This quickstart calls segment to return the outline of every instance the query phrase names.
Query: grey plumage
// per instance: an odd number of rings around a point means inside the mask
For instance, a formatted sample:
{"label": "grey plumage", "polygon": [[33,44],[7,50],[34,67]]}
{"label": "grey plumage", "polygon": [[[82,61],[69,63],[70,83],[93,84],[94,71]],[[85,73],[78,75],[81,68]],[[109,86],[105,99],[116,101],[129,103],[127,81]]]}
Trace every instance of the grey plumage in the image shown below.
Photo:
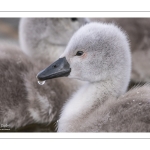
{"label": "grey plumage", "polygon": [[145,86],[135,88],[131,90],[122,96],[117,99],[112,97],[113,98],[105,98],[105,102],[103,104],[99,103],[98,105],[94,107],[90,113],[85,116],[80,118],[81,117],[77,118],[80,120],[72,120],[73,126],[67,124],[69,128],[67,128],[61,131],[61,129],[60,128],[60,132],[108,132],[150,132],[150,101],[149,97],[150,89],[150,85],[143,85]]}
{"label": "grey plumage", "polygon": [[[65,21],[69,20],[71,19],[54,19],[39,18],[35,19],[22,19],[21,24],[20,30],[21,48],[7,44],[0,45],[0,71],[0,111],[0,124],[8,124],[10,128],[17,128],[22,127],[29,124],[36,123],[43,123],[48,124],[52,122],[57,120],[62,106],[66,99],[71,96],[74,90],[76,90],[80,82],[70,79],[70,82],[64,78],[46,82],[43,86],[39,85],[36,78],[37,73],[45,66],[52,62],[55,58],[55,50],[58,56],[60,52],[61,54],[60,48],[63,52],[65,46],[71,35],[81,24],[70,24],[66,27]],[[49,24],[48,28],[44,27]],[[62,41],[64,43],[58,43]],[[49,29],[52,33],[51,35]],[[29,54],[28,56],[25,54]]]}
{"label": "grey plumage", "polygon": [[92,19],[91,17],[91,21],[94,20],[94,21],[96,20],[102,22],[110,23],[112,22],[118,25],[124,29],[127,33],[129,36],[131,46],[132,60],[132,69],[131,80],[134,82],[150,82],[150,69],[149,71],[150,63],[149,59],[150,57],[150,35],[149,30],[150,32],[150,25],[149,27],[150,21],[150,19],[148,18],[98,18]]}
{"label": "grey plumage", "polygon": [[19,30],[20,44],[23,51],[31,57],[36,59],[43,58],[43,60],[52,60],[52,61],[56,60],[65,49],[66,46],[71,37],[76,30],[81,26],[88,22],[88,19],[82,18],[78,18],[74,20],[70,18],[22,18],[20,22]]}
{"label": "grey plumage", "polygon": [[[126,93],[127,88],[129,83],[131,70],[131,59],[129,43],[125,33],[113,24],[91,23],[82,27],[74,34],[69,43],[66,49],[60,57],[66,57],[66,59],[70,65],[71,71],[68,77],[71,78],[77,78],[81,80],[87,81],[65,104],[62,110],[58,124],[58,132],[146,132],[150,131],[150,102],[149,97],[150,85],[145,85],[140,88],[136,88]],[[78,51],[83,51],[83,55],[76,55]]]}
{"label": "grey plumage", "polygon": [[[126,93],[116,100],[114,99],[108,100],[105,104],[105,106],[101,107],[101,109],[96,110],[91,114],[90,115],[89,119],[91,124],[84,130],[87,131],[89,130],[89,127],[91,131],[106,132],[150,132],[150,101],[149,97],[150,89],[150,85],[143,85],[145,86],[135,88]],[[97,116],[93,118],[92,116]]]}
{"label": "grey plumage", "polygon": [[71,81],[64,79],[58,79],[51,81],[46,82],[42,87],[37,82],[36,76],[37,72],[45,66],[45,63],[38,64],[38,62],[31,61],[20,49],[14,48],[11,46],[0,46],[0,54],[1,52],[0,59],[1,63],[0,64],[0,81],[1,85],[0,92],[0,124],[8,124],[10,128],[17,128],[33,123],[44,123],[48,124],[57,119],[60,109],[65,101],[71,94],[76,88],[76,84]]}

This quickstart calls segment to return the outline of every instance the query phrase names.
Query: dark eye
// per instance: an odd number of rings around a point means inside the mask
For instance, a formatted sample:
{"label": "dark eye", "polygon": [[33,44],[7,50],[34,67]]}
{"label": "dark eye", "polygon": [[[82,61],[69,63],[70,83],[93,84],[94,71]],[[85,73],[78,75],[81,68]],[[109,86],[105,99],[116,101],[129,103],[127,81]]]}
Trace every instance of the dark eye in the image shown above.
{"label": "dark eye", "polygon": [[77,18],[72,18],[70,19],[74,22],[78,20]]}
{"label": "dark eye", "polygon": [[82,51],[77,51],[76,56],[80,56],[83,55],[84,52]]}

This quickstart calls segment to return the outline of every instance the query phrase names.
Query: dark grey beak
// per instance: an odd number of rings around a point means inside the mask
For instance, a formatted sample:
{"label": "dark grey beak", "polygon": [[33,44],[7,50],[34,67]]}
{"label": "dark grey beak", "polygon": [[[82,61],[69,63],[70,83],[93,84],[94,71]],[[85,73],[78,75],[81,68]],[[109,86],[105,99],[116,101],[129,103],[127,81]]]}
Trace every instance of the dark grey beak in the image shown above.
{"label": "dark grey beak", "polygon": [[42,81],[54,78],[62,77],[67,76],[70,74],[71,70],[70,66],[65,57],[61,58],[56,61],[48,67],[45,69],[39,72],[37,75],[38,80]]}

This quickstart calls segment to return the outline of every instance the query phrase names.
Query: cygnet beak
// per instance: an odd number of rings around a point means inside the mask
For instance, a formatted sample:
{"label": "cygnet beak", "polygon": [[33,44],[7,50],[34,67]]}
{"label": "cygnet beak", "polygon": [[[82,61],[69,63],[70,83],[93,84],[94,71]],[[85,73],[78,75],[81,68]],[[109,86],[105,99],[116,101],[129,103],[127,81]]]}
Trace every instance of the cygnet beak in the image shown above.
{"label": "cygnet beak", "polygon": [[61,77],[68,76],[70,74],[71,70],[70,66],[67,60],[66,61],[66,57],[62,57],[64,58],[61,58],[56,61],[48,67],[45,69],[41,71],[37,74],[37,79],[41,81],[47,80],[49,79]]}

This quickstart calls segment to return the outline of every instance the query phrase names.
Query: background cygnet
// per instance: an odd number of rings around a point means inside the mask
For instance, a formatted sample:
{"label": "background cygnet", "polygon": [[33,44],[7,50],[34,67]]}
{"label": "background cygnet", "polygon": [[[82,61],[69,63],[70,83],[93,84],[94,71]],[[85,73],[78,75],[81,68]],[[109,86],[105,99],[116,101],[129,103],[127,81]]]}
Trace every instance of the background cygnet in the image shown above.
{"label": "background cygnet", "polygon": [[38,59],[40,62],[40,59],[45,60],[52,61],[52,62],[56,60],[65,49],[66,46],[69,40],[75,31],[81,26],[88,22],[88,19],[82,18],[22,18],[20,22],[19,32],[20,42],[21,47],[23,51],[31,57],[34,58]]}
{"label": "background cygnet", "polygon": [[[69,36],[76,29],[79,24],[75,22],[75,26],[73,29],[66,26],[65,21],[69,20],[71,23],[72,19],[53,19],[55,21],[50,21],[51,19],[41,18],[33,19],[32,17],[31,22],[27,19],[23,19],[30,22],[28,26],[24,26],[26,30],[24,36],[19,37],[23,43],[26,43],[25,47],[27,47],[28,52],[34,54],[29,57],[21,51],[21,49],[17,46],[1,43],[0,46],[0,51],[1,55],[0,59],[1,63],[0,67],[1,69],[1,85],[0,90],[1,96],[0,101],[1,105],[0,109],[1,115],[0,119],[2,124],[8,124],[10,128],[21,128],[27,125],[34,124],[49,124],[57,119],[62,106],[65,101],[73,92],[78,86],[80,84],[73,80],[69,81],[65,79],[58,79],[51,81],[46,82],[43,86],[39,85],[36,78],[37,72],[42,69],[46,65],[50,63],[54,59],[56,55],[50,55],[45,52],[45,54],[41,55],[38,53],[43,52],[49,50],[53,54],[55,49],[59,53],[63,46],[59,49],[59,46],[55,46],[58,44],[57,41],[59,42],[59,37],[63,37],[63,34],[69,33]],[[49,34],[45,36],[40,35],[44,32],[45,28],[46,27],[39,24],[45,22],[42,20],[49,20],[53,25],[53,29],[55,25],[55,32],[49,35],[55,35],[56,42],[57,44],[52,44],[48,36]],[[57,29],[59,21],[63,21],[61,30],[62,28],[61,36],[58,36],[61,34],[57,34]],[[50,30],[48,26],[45,32],[46,35],[48,30],[49,32],[49,29],[52,33],[54,29]],[[36,45],[39,41],[40,37],[40,43],[36,49]],[[51,49],[53,46],[58,48]],[[31,24],[32,21],[37,24]],[[53,36],[52,36],[51,38],[54,43]],[[25,29],[22,26],[21,30]],[[53,45],[50,48],[49,45]],[[42,49],[37,49],[40,47]],[[28,34],[28,37],[25,36]],[[77,20],[75,19],[73,22]],[[34,29],[32,28],[34,25]],[[50,42],[50,44],[47,43]]]}
{"label": "background cygnet", "polygon": [[[72,82],[64,79],[59,79],[48,81],[43,85],[39,85],[36,78],[37,72],[45,67],[45,63],[33,61],[19,49],[17,47],[10,45],[0,45],[0,85],[0,120],[1,124],[7,124],[11,130],[11,128],[16,129],[21,128],[27,125],[34,124],[49,124],[54,121],[58,119],[59,112],[66,99],[71,96],[71,95],[77,87],[74,82],[72,86]],[[48,130],[51,131],[53,130]]]}
{"label": "background cygnet", "polygon": [[[64,53],[62,54],[60,59],[59,59],[47,68],[38,74],[38,79],[50,79],[68,74],[68,78],[76,78],[82,80],[88,81],[89,82],[84,84],[67,102],[64,106],[62,110],[58,124],[58,131],[61,132],[150,132],[150,126],[149,122],[150,118],[150,99],[149,101],[150,85],[145,85],[142,87],[135,88],[126,93],[125,93],[130,80],[131,66],[131,59],[130,50],[129,46],[128,41],[125,35],[119,28],[112,24],[91,23],[81,28],[74,34],[69,43]],[[56,68],[53,67],[55,64]]]}
{"label": "background cygnet", "polygon": [[112,23],[112,22],[121,27],[129,36],[130,43],[131,47],[132,59],[132,70],[131,79],[133,86],[136,82],[138,84],[142,84],[146,82],[150,82],[150,69],[149,71],[150,64],[150,60],[149,62],[150,56],[150,28],[149,23],[150,25],[150,19],[148,18],[90,18],[91,21],[95,21],[96,20],[101,22]]}

